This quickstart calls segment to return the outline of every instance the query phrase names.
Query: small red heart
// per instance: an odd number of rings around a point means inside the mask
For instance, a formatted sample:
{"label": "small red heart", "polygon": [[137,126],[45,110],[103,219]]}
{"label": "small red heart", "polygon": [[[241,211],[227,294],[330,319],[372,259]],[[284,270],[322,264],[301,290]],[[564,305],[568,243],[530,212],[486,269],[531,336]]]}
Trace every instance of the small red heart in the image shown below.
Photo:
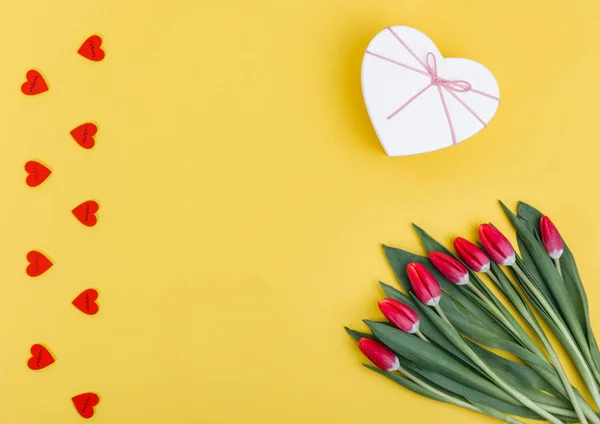
{"label": "small red heart", "polygon": [[73,397],[72,398],[73,403],[77,411],[82,417],[87,418],[91,418],[94,414],[94,407],[99,404],[100,399],[97,394],[92,392],[83,393]]}
{"label": "small red heart", "polygon": [[41,74],[37,71],[32,69],[27,72],[26,77],[26,82],[22,84],[21,89],[22,92],[27,95],[34,95],[42,93],[48,90],[48,86],[45,80]]}
{"label": "small red heart", "polygon": [[98,128],[94,123],[87,122],[77,127],[70,132],[71,135],[80,146],[86,149],[90,149],[95,146],[95,141],[93,137],[97,132]]}
{"label": "small red heart", "polygon": [[53,264],[48,258],[38,251],[32,250],[27,255],[27,260],[31,263],[27,266],[26,271],[27,274],[32,277],[36,277],[41,275],[47,271]]}
{"label": "small red heart", "polygon": [[98,294],[97,290],[91,288],[84,291],[75,298],[72,303],[76,307],[85,314],[92,315],[96,314],[98,312],[99,308],[98,304],[95,302],[98,298]]}
{"label": "small red heart", "polygon": [[34,344],[30,349],[32,356],[28,361],[28,367],[33,370],[40,370],[56,362],[53,356],[47,348],[40,344]]}
{"label": "small red heart", "polygon": [[102,38],[97,35],[92,35],[82,44],[78,51],[80,55],[90,60],[95,61],[100,61],[104,59],[105,53],[100,46],[101,46],[102,42]]}
{"label": "small red heart", "polygon": [[36,161],[31,160],[25,164],[25,171],[29,174],[26,179],[26,184],[31,187],[36,187],[43,183],[48,177],[52,172],[49,168],[42,164]]}
{"label": "small red heart", "polygon": [[95,226],[97,222],[97,218],[95,215],[99,208],[98,202],[91,200],[88,201],[84,202],[72,210],[72,212],[79,221],[83,224],[89,227]]}

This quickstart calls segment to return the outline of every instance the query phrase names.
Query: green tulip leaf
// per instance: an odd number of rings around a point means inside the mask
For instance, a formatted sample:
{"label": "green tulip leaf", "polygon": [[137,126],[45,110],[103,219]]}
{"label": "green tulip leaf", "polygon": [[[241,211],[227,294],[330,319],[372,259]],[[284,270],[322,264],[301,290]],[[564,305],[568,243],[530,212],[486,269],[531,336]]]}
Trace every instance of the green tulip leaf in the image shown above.
{"label": "green tulip leaf", "polygon": [[348,334],[357,342],[362,338],[367,338],[372,340],[376,340],[376,339],[372,334],[366,333],[361,332],[353,330],[348,327],[344,327]]}
{"label": "green tulip leaf", "polygon": [[[529,394],[531,399],[545,404],[568,409],[572,407],[570,403],[559,390],[555,389],[548,381],[530,367],[514,361],[507,359],[492,352],[472,342],[468,342],[472,347],[484,361],[506,381],[511,385],[523,393]],[[548,369],[544,365],[540,368],[544,369],[543,373],[552,375],[554,369],[548,365]],[[564,390],[563,385],[559,386]]]}

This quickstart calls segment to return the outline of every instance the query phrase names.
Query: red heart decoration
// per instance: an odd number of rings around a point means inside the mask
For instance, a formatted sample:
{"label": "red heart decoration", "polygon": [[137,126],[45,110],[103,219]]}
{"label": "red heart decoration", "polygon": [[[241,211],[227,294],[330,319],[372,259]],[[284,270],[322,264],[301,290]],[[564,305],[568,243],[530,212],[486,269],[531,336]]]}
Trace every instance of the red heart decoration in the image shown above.
{"label": "red heart decoration", "polygon": [[30,349],[32,356],[28,361],[28,367],[33,370],[40,370],[56,362],[53,356],[47,348],[40,344],[34,344]]}
{"label": "red heart decoration", "polygon": [[98,294],[97,290],[91,288],[85,290],[74,299],[72,303],[76,307],[85,314],[92,315],[96,314],[98,312],[99,308],[98,304],[95,302],[98,298]]}
{"label": "red heart decoration", "polygon": [[90,60],[95,61],[100,61],[104,59],[105,53],[100,46],[101,46],[102,42],[102,38],[97,35],[92,35],[82,44],[78,51],[80,55]]}
{"label": "red heart decoration", "polygon": [[26,272],[29,276],[34,277],[40,276],[50,268],[53,264],[48,258],[41,253],[37,251],[33,250],[27,254],[27,260],[31,263],[26,267]]}
{"label": "red heart decoration", "polygon": [[71,135],[80,146],[86,149],[90,149],[95,146],[95,141],[93,137],[97,132],[98,128],[94,123],[87,122],[77,127],[70,132]]}
{"label": "red heart decoration", "polygon": [[83,393],[76,396],[72,397],[73,404],[74,404],[77,411],[82,417],[87,418],[91,418],[94,414],[94,407],[98,404],[100,400],[98,395],[89,391],[88,393]]}
{"label": "red heart decoration", "polygon": [[96,225],[97,221],[97,217],[95,215],[99,208],[98,202],[91,200],[88,201],[84,202],[72,210],[72,212],[79,221],[83,224],[89,227]]}
{"label": "red heart decoration", "polygon": [[26,77],[26,82],[21,85],[21,91],[26,95],[34,95],[42,93],[48,90],[48,86],[45,80],[41,74],[37,71],[32,69],[27,72]]}
{"label": "red heart decoration", "polygon": [[48,177],[52,172],[49,168],[42,164],[36,161],[31,160],[25,164],[25,171],[29,174],[26,179],[26,184],[31,187],[36,187],[43,183]]}

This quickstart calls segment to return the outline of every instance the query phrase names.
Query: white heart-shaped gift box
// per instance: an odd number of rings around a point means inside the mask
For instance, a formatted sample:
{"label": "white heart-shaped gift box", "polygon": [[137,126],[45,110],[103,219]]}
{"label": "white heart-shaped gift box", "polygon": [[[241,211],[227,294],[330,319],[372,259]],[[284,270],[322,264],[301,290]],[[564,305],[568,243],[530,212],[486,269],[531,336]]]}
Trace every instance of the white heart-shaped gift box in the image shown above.
{"label": "white heart-shaped gift box", "polygon": [[402,156],[428,152],[455,145],[474,135],[486,126],[495,114],[499,104],[499,87],[493,75],[485,66],[471,60],[462,58],[444,58],[435,45],[426,35],[411,27],[397,26],[384,29],[371,41],[365,53],[362,66],[362,90],[369,116],[382,145],[388,156]]}

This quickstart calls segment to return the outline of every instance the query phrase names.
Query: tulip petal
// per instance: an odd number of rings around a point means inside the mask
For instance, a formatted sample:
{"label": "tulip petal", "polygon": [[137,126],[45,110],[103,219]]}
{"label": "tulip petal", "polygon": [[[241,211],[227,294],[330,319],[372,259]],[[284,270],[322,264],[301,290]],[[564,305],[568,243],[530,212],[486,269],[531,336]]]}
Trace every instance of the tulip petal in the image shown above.
{"label": "tulip petal", "polygon": [[465,266],[453,257],[440,252],[430,252],[428,256],[433,264],[444,277],[452,283],[458,285],[463,285],[469,283],[469,275]]}
{"label": "tulip petal", "polygon": [[550,219],[546,216],[543,216],[540,220],[540,231],[542,239],[543,244],[550,257],[554,259],[558,259],[562,256],[564,249],[564,245],[561,237],[557,229]]}
{"label": "tulip petal", "polygon": [[401,330],[411,334],[416,332],[419,327],[419,318],[416,312],[409,306],[391,298],[387,298],[377,303],[379,308],[388,321]]}
{"label": "tulip petal", "polygon": [[358,343],[358,347],[365,356],[378,367],[384,371],[395,371],[400,367],[399,360],[392,351],[380,342],[366,338],[362,338]]}
{"label": "tulip petal", "polygon": [[407,273],[413,289],[420,301],[430,306],[437,305],[441,296],[441,289],[436,279],[424,266],[417,262],[412,262],[407,267]]}
{"label": "tulip petal", "polygon": [[501,265],[509,266],[515,263],[515,253],[514,249],[506,237],[501,232],[491,225],[487,224],[482,224],[479,228],[479,236],[482,243],[487,252],[492,258],[496,262]]}
{"label": "tulip petal", "polygon": [[459,237],[454,240],[454,246],[460,259],[475,272],[487,272],[490,268],[490,261],[487,255],[477,246],[464,238]]}

